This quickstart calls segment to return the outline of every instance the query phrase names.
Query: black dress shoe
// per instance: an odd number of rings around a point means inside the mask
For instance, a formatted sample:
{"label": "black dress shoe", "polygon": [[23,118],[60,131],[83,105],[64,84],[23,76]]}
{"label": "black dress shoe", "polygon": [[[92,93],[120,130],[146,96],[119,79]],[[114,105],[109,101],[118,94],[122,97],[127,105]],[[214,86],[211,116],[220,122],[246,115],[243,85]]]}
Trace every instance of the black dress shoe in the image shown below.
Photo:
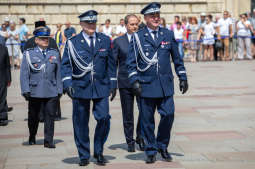
{"label": "black dress shoe", "polygon": [[0,120],[0,126],[7,126],[8,124],[8,120]]}
{"label": "black dress shoe", "polygon": [[168,152],[167,149],[162,150],[164,149],[158,149],[158,151],[161,155],[164,160],[168,162],[171,162],[173,160],[171,156]]}
{"label": "black dress shoe", "polygon": [[80,160],[79,165],[80,166],[87,166],[89,164],[89,160],[87,159],[82,159],[84,160]]}
{"label": "black dress shoe", "polygon": [[139,149],[142,151],[146,150],[145,149],[145,144],[143,139],[141,138],[140,138],[136,140],[136,142],[139,146]]}
{"label": "black dress shoe", "polygon": [[8,107],[8,112],[9,112],[13,110],[13,107]]}
{"label": "black dress shoe", "polygon": [[135,152],[135,145],[133,144],[128,144],[128,152]]}
{"label": "black dress shoe", "polygon": [[101,154],[97,155],[93,155],[95,156],[93,157],[97,159],[97,164],[102,166],[106,165],[107,162],[108,164],[108,160],[104,158],[105,157]]}
{"label": "black dress shoe", "polygon": [[29,145],[33,145],[37,143],[36,142],[35,136],[29,136]]}
{"label": "black dress shoe", "polygon": [[55,144],[54,143],[44,142],[44,147],[47,148],[56,148]]}
{"label": "black dress shoe", "polygon": [[147,156],[146,163],[148,164],[155,163],[156,159],[156,155],[149,155],[151,156]]}

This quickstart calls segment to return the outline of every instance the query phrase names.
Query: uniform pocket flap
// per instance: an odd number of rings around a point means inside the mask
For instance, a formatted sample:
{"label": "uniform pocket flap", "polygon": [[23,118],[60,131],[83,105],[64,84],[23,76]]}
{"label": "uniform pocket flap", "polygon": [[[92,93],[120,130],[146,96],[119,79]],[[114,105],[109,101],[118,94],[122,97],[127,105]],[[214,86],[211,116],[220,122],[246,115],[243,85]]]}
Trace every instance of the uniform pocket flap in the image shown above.
{"label": "uniform pocket flap", "polygon": [[154,77],[152,76],[140,76],[139,81],[142,83],[148,83],[152,82],[152,81]]}
{"label": "uniform pocket flap", "polygon": [[37,81],[33,80],[30,80],[29,84],[32,85],[37,85]]}

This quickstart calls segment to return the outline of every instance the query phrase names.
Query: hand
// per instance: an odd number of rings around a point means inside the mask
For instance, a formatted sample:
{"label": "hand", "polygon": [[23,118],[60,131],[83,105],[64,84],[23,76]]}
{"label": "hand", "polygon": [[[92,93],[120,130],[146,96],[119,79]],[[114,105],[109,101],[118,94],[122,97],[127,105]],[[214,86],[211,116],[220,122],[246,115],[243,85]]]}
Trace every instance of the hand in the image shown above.
{"label": "hand", "polygon": [[75,92],[73,88],[72,87],[68,87],[66,90],[66,94],[72,99],[73,99],[74,92]]}
{"label": "hand", "polygon": [[28,100],[29,102],[30,94],[29,92],[28,92],[24,93],[23,92],[23,96],[27,102]]}
{"label": "hand", "polygon": [[115,99],[116,93],[116,88],[110,90],[110,94],[111,96],[110,101],[113,101],[114,97]]}
{"label": "hand", "polygon": [[133,91],[133,93],[134,95],[139,97],[140,95],[141,97],[142,89],[140,83],[137,81],[135,81],[132,87]]}
{"label": "hand", "polygon": [[186,93],[186,92],[188,89],[188,84],[187,80],[180,80],[179,86],[180,88],[180,92],[181,90],[182,94]]}

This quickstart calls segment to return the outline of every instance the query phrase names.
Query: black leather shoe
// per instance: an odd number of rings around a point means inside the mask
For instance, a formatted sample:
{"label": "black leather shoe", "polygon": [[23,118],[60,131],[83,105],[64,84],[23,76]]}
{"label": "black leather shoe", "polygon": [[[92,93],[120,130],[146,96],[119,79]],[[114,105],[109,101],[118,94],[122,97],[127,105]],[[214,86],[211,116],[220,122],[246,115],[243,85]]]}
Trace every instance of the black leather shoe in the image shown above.
{"label": "black leather shoe", "polygon": [[8,124],[8,120],[0,120],[0,126],[7,126]]}
{"label": "black leather shoe", "polygon": [[167,149],[162,150],[164,149],[158,149],[158,151],[161,155],[164,160],[168,162],[171,162],[173,160],[171,156],[168,152]]}
{"label": "black leather shoe", "polygon": [[47,148],[56,148],[55,144],[53,143],[44,142],[44,147]]}
{"label": "black leather shoe", "polygon": [[128,152],[135,152],[135,145],[133,144],[128,144]]}
{"label": "black leather shoe", "polygon": [[29,145],[33,145],[37,143],[36,142],[35,136],[29,136]]}
{"label": "black leather shoe", "polygon": [[87,159],[82,159],[84,160],[80,160],[79,165],[80,166],[87,166],[89,164],[89,160]]}
{"label": "black leather shoe", "polygon": [[145,144],[143,139],[141,138],[139,139],[137,139],[136,142],[139,146],[139,149],[142,151],[146,150],[145,149]]}
{"label": "black leather shoe", "polygon": [[151,156],[147,156],[146,163],[149,164],[155,163],[156,159],[156,155],[149,155]]}
{"label": "black leather shoe", "polygon": [[102,166],[106,165],[107,162],[108,164],[108,160],[106,160],[102,154],[98,154],[100,155],[94,155],[94,158],[97,159],[97,164]]}

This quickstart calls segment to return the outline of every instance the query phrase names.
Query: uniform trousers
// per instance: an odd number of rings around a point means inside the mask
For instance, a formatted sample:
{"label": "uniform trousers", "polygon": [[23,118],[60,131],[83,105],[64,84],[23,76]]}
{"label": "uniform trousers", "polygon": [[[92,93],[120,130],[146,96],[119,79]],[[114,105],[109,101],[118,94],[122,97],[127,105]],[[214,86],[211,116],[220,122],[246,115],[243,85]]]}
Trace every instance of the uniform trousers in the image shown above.
{"label": "uniform trousers", "polygon": [[7,111],[8,113],[7,99],[6,101],[7,93],[7,88],[6,84],[1,84],[0,82],[0,120],[8,120],[8,116]]}
{"label": "uniform trousers", "polygon": [[89,127],[90,107],[90,103],[92,100],[93,104],[93,105],[92,109],[94,117],[97,122],[97,123],[94,134],[94,155],[104,154],[103,153],[103,148],[104,144],[106,141],[109,133],[110,127],[110,118],[111,118],[109,114],[109,102],[108,97],[104,97],[106,98],[90,99],[80,99],[74,98],[73,101],[73,117],[74,139],[77,147],[80,160],[89,159],[90,157],[90,148]]}
{"label": "uniform trousers", "polygon": [[[158,149],[163,149],[161,150],[167,149],[168,146],[170,141],[170,136],[173,123],[174,119],[174,109],[175,111],[173,98],[174,97],[170,96],[169,97],[157,98],[148,98],[140,97],[141,122],[142,132],[145,142],[145,152],[147,156],[154,155],[156,154]],[[155,125],[155,124],[154,116],[156,108],[160,116],[160,123],[159,121],[157,136],[154,135]]]}
{"label": "uniform trousers", "polygon": [[[121,103],[122,113],[123,120],[124,132],[127,144],[134,144],[135,142],[134,138],[133,140],[134,130],[134,95],[131,88],[120,88],[119,90]],[[141,135],[141,128],[140,124],[141,118],[140,113],[139,113],[136,130],[136,139],[139,140],[142,138]],[[138,108],[139,110],[139,99],[140,98],[136,97]]]}
{"label": "uniform trousers", "polygon": [[28,117],[28,125],[30,136],[36,136],[38,128],[39,122],[39,114],[41,109],[41,105],[43,104],[45,109],[44,114],[44,141],[49,143],[53,143],[54,129],[54,121],[57,105],[58,97],[55,97],[51,98],[30,98],[28,104],[28,110],[29,108]]}

